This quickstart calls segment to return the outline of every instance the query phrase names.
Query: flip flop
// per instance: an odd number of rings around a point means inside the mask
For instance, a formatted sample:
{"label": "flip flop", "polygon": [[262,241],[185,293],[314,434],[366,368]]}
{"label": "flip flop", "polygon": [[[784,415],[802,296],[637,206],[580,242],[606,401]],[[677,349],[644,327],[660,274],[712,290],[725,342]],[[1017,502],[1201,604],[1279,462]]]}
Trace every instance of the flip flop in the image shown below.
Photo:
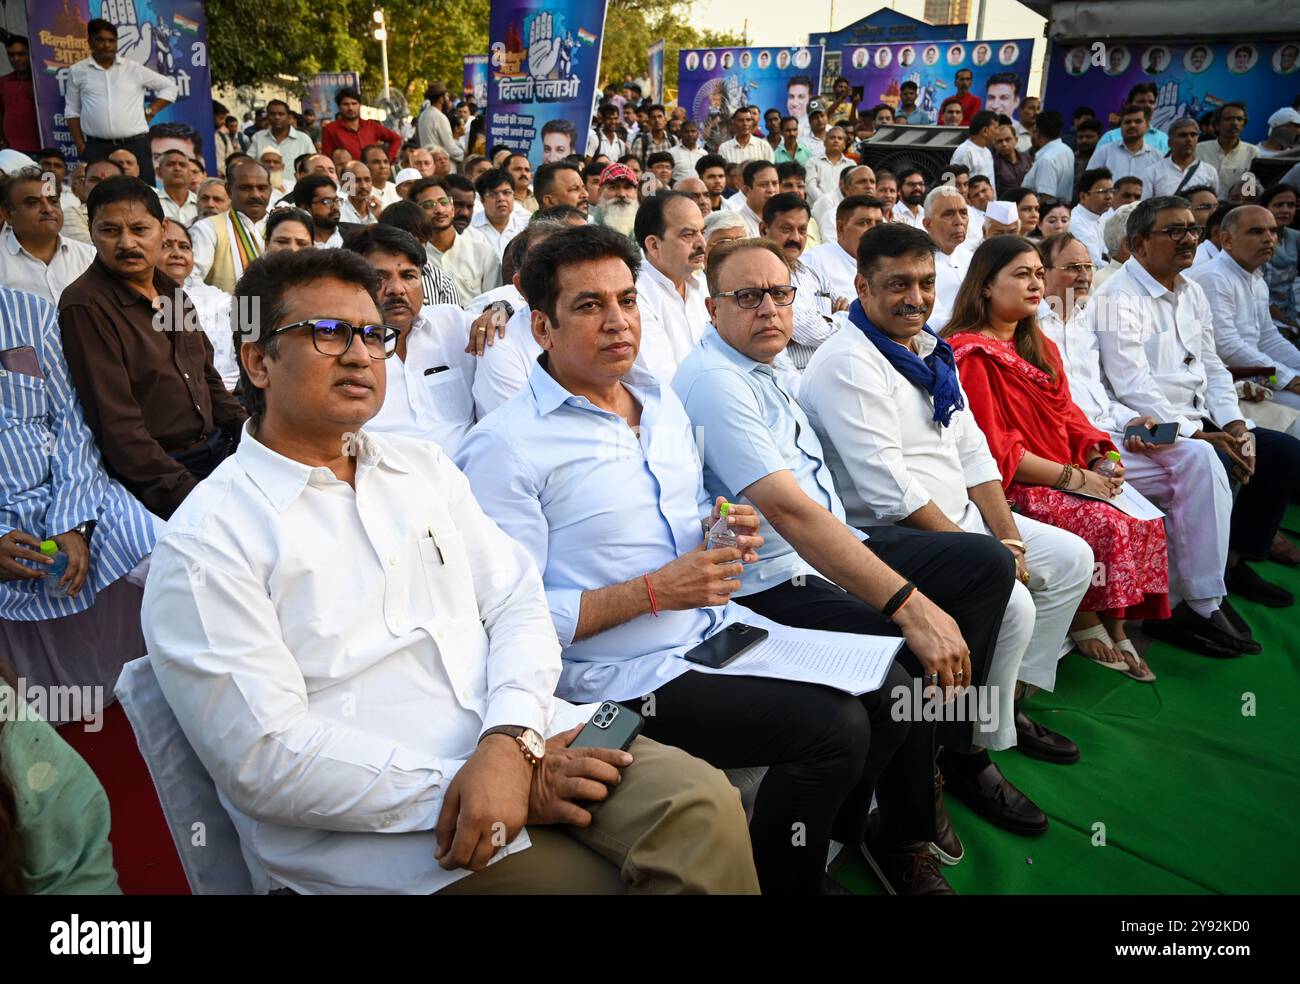
{"label": "flip flop", "polygon": [[[1117,645],[1110,637],[1104,625],[1100,623],[1089,628],[1070,632],[1070,638],[1076,645],[1082,642],[1096,640],[1113,649],[1119,649]],[[1107,661],[1090,655],[1080,647],[1075,650],[1085,658],[1104,668],[1129,674],[1130,668],[1127,656],[1119,661]]]}
{"label": "flip flop", "polygon": [[1124,669],[1125,675],[1136,681],[1147,683],[1154,682],[1157,678],[1144,659],[1140,656],[1131,640],[1126,638],[1115,642],[1114,646],[1126,654],[1129,665]]}

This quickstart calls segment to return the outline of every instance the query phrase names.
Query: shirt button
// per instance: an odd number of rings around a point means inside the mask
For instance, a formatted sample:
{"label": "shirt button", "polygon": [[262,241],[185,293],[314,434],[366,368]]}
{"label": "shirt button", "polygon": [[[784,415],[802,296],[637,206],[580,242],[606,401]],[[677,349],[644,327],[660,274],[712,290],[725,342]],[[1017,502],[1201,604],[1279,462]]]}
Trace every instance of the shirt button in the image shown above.
{"label": "shirt button", "polygon": [[395,567],[398,563],[398,557],[395,555],[390,555],[388,559],[389,565]]}
{"label": "shirt button", "polygon": [[188,372],[184,372],[183,375],[185,379],[189,379],[190,377]]}
{"label": "shirt button", "polygon": [[396,820],[396,815],[390,812],[385,814],[382,819],[382,825],[385,827],[391,827]]}

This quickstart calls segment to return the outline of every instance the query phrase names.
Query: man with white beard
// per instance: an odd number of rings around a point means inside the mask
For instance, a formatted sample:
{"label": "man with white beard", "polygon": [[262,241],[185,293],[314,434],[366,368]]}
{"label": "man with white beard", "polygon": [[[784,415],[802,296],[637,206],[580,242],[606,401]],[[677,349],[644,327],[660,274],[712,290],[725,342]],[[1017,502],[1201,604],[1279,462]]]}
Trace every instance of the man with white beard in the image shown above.
{"label": "man with white beard", "polygon": [[591,210],[595,223],[607,226],[631,238],[633,234],[638,205],[638,189],[635,176],[627,165],[616,163],[605,168],[600,177],[600,202]]}

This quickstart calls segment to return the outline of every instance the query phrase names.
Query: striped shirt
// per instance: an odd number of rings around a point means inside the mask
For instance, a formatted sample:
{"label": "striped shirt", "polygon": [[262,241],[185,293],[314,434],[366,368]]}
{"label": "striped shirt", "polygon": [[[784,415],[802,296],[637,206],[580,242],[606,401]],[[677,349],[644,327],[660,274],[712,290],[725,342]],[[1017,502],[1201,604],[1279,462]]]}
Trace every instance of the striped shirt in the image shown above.
{"label": "striped shirt", "polygon": [[153,522],[145,508],[105,472],[94,439],[85,422],[63,355],[55,307],[31,294],[0,287],[0,351],[26,345],[33,346],[43,378],[0,369],[0,537],[17,529],[42,539],[67,532],[85,521],[97,521],[90,543],[90,567],[82,589],[76,598],[48,598],[44,579],[0,581],[0,618],[28,621],[53,619],[90,609],[98,592],[117,580],[151,552],[155,537]]}
{"label": "striped shirt", "polygon": [[438,264],[427,262],[422,266],[421,277],[425,300],[427,305],[450,304],[463,307],[465,302],[452,278]]}

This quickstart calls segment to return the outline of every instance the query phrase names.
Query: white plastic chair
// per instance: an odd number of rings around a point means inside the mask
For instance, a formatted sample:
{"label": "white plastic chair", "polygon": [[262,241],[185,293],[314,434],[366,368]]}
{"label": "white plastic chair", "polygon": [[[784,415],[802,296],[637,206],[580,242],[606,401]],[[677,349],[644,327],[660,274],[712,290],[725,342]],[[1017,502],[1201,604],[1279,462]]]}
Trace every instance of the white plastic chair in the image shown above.
{"label": "white plastic chair", "polygon": [[114,690],[132,727],[152,779],[192,894],[201,895],[241,895],[254,893],[236,829],[219,799],[215,785],[194,751],[167,702],[147,656],[125,663]]}

